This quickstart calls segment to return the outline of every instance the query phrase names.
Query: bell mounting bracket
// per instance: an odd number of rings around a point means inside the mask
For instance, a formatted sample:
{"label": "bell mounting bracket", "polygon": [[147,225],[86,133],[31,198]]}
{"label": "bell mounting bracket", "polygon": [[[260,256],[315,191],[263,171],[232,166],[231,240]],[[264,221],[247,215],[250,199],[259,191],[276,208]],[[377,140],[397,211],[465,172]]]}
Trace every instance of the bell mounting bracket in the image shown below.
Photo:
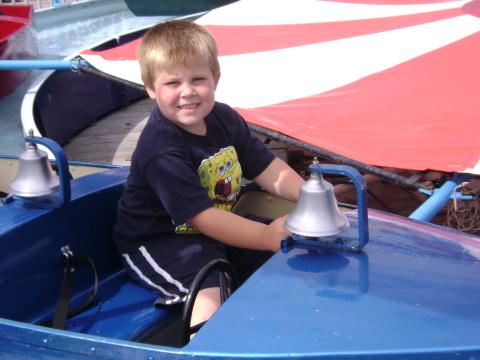
{"label": "bell mounting bracket", "polygon": [[358,223],[358,236],[352,239],[339,235],[335,238],[307,237],[296,235],[295,234],[284,239],[281,244],[282,251],[288,251],[288,247],[294,245],[298,247],[303,247],[308,249],[329,248],[351,251],[359,251],[367,244],[369,239],[368,224],[368,204],[367,189],[365,181],[359,171],[352,167],[345,165],[319,164],[315,162],[309,166],[310,173],[315,173],[333,175],[342,175],[348,177],[354,183],[357,199]]}

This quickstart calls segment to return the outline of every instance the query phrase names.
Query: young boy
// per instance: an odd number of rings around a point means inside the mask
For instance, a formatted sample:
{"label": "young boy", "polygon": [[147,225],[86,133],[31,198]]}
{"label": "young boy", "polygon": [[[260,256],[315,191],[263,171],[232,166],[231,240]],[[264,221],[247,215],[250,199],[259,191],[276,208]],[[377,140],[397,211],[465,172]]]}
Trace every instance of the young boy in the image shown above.
{"label": "young boy", "polygon": [[[225,258],[235,266],[241,278],[246,277],[279,247],[280,241],[289,234],[284,228],[284,217],[276,219],[268,225],[237,216],[230,211],[239,195],[241,176],[252,180],[269,192],[296,202],[303,180],[287,164],[273,155],[260,140],[251,134],[244,120],[227,105],[215,102],[214,95],[220,76],[216,45],[213,38],[203,27],[188,21],[172,21],[155,25],[145,34],[138,52],[142,78],[149,96],[156,102],[133,154],[130,172],[118,209],[118,219],[113,233],[125,265],[132,277],[158,293],[157,305],[171,305],[183,302],[194,277],[202,267],[214,259]],[[219,286],[214,276],[205,281],[194,305],[191,324],[207,320],[220,305]]]}

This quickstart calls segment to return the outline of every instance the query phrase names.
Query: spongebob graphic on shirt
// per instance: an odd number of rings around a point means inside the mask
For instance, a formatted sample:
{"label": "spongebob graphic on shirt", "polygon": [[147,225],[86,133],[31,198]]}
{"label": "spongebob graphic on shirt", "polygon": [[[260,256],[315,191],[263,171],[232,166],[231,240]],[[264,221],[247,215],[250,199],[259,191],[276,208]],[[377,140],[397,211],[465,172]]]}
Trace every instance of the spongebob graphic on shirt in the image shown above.
{"label": "spongebob graphic on shirt", "polygon": [[[227,211],[231,211],[236,201],[240,191],[242,171],[235,148],[232,145],[222,149],[207,159],[204,159],[197,170],[200,180],[201,185],[207,189],[209,198],[214,201],[214,206]],[[186,234],[199,233],[196,229],[187,224],[183,224],[175,228],[176,233]]]}

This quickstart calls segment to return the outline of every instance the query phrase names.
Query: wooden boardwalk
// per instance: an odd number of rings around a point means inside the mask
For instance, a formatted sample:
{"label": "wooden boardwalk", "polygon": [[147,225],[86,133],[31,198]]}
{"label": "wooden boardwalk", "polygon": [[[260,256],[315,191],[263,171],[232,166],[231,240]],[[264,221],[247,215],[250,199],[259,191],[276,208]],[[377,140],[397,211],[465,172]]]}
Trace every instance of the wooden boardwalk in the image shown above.
{"label": "wooden boardwalk", "polygon": [[72,139],[69,143],[63,147],[69,160],[83,161],[97,163],[104,163],[120,165],[130,165],[131,156],[143,127],[154,104],[151,99],[147,98],[119,110],[94,123],[85,129]]}

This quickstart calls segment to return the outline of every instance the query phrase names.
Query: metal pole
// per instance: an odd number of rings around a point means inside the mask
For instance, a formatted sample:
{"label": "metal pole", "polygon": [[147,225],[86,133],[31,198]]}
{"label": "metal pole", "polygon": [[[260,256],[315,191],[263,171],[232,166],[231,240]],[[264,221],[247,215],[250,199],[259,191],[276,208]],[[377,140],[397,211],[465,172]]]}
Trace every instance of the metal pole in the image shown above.
{"label": "metal pole", "polygon": [[447,181],[438,189],[434,191],[432,196],[429,198],[409,216],[409,218],[421,221],[430,222],[431,219],[449,202],[452,195],[455,196],[454,192],[457,186],[463,182],[467,181],[472,177],[468,174],[460,174],[456,173],[452,179]]}
{"label": "metal pole", "polygon": [[66,70],[77,71],[81,65],[89,68],[90,64],[84,60],[76,59],[74,60],[0,60],[0,70]]}

